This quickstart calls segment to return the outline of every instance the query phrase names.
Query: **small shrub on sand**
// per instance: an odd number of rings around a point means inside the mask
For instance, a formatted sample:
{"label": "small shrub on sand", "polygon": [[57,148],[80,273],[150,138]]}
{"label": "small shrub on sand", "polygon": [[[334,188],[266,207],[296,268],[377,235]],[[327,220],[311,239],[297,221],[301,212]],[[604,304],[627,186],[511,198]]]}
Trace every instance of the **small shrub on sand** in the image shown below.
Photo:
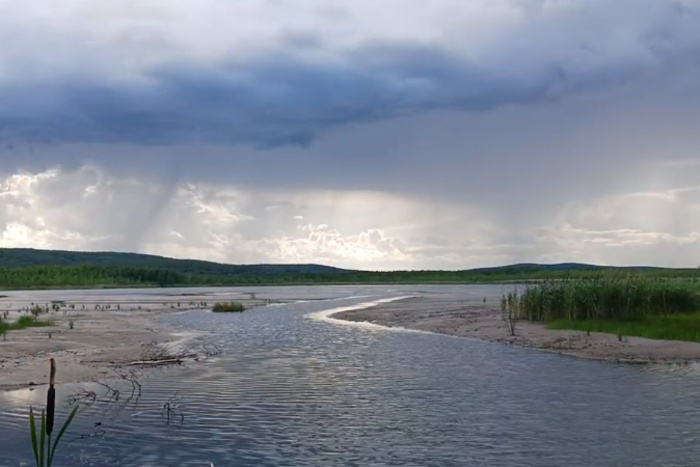
{"label": "small shrub on sand", "polygon": [[35,319],[39,317],[38,316],[45,312],[44,308],[38,305],[31,307],[30,311],[32,315]]}
{"label": "small shrub on sand", "polygon": [[212,309],[213,312],[240,312],[244,311],[244,305],[238,302],[229,301],[231,302],[219,302],[215,303]]}

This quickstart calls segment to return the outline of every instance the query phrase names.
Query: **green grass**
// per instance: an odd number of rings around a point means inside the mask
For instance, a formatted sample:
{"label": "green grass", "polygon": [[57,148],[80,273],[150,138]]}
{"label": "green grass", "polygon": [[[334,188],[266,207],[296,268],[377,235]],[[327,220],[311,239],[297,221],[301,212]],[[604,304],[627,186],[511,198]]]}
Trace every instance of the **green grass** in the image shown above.
{"label": "green grass", "polygon": [[232,302],[219,302],[214,305],[212,309],[213,312],[243,312],[245,308],[242,303],[236,302],[230,301]]}
{"label": "green grass", "polygon": [[677,340],[683,341],[700,342],[700,312],[691,314],[680,314],[660,316],[652,316],[638,320],[626,321],[582,320],[576,321],[558,320],[547,323],[547,327],[551,329],[568,329],[584,331],[608,333],[623,336],[636,336],[654,339]]}
{"label": "green grass", "polygon": [[41,320],[37,319],[32,316],[21,316],[17,321],[11,322],[0,321],[0,334],[7,332],[16,330],[20,330],[32,327],[43,327],[52,326],[53,322],[49,320]]}

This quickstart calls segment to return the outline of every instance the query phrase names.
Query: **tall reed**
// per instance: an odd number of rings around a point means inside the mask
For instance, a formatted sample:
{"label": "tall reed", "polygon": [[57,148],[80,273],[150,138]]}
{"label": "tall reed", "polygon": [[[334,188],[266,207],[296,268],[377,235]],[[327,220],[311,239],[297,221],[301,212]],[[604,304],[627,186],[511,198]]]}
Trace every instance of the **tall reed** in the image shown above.
{"label": "tall reed", "polygon": [[605,320],[630,321],[652,316],[668,315],[682,313],[692,313],[700,311],[700,283],[691,280],[609,276],[603,275],[595,278],[556,280],[546,281],[529,286],[523,291],[510,293],[504,296],[504,304],[517,319],[544,322],[559,320],[577,321],[584,320]]}

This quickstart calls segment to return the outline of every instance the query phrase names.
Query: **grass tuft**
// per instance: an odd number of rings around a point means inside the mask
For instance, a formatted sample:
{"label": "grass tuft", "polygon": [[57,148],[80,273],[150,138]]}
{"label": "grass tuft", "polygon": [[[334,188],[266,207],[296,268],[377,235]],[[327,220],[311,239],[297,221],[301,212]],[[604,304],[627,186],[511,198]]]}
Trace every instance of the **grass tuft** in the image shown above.
{"label": "grass tuft", "polygon": [[245,308],[242,303],[236,302],[231,301],[229,302],[219,302],[215,303],[212,309],[213,312],[243,312]]}
{"label": "grass tuft", "polygon": [[32,316],[25,316],[18,317],[18,320],[13,322],[8,322],[0,320],[0,334],[15,330],[20,330],[32,327],[43,327],[52,326],[54,323],[50,320],[40,320]]}

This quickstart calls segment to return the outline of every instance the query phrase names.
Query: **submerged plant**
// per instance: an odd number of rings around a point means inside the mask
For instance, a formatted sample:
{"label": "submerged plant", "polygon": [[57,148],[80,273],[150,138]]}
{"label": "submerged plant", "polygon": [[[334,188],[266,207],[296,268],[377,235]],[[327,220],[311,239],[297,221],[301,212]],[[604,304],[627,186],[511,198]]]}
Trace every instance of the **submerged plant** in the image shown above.
{"label": "submerged plant", "polygon": [[33,408],[30,407],[29,417],[31,441],[36,467],[51,467],[57,447],[62,437],[75,416],[78,409],[77,405],[73,408],[57,435],[52,445],[52,436],[54,424],[55,412],[55,400],[56,396],[55,391],[54,384],[56,369],[55,359],[50,358],[50,380],[47,395],[46,409],[41,411],[40,428],[37,435],[36,423]]}

